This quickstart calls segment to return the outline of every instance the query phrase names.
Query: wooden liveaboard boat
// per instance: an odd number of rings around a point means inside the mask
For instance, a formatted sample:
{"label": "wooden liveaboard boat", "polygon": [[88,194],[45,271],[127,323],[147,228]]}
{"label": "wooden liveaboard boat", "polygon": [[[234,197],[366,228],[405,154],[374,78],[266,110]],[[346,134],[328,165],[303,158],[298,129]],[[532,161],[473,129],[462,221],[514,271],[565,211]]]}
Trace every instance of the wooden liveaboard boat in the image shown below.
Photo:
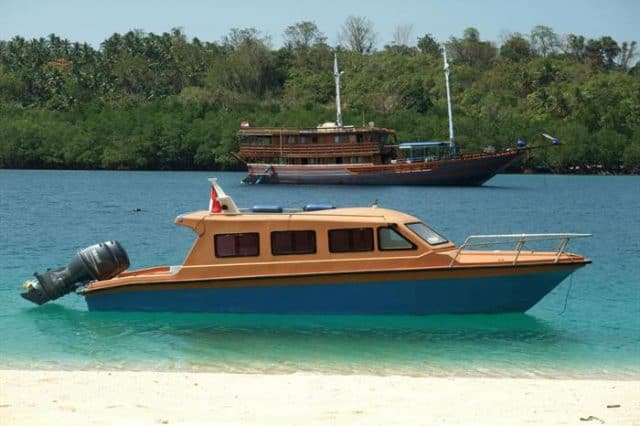
{"label": "wooden liveaboard boat", "polygon": [[[570,239],[589,235],[583,234],[538,234],[471,236],[459,247],[415,217],[398,211],[379,207],[337,208],[326,205],[311,205],[295,210],[272,206],[257,206],[251,209],[239,209],[213,178],[211,182],[211,209],[177,216],[175,223],[193,229],[196,239],[183,264],[128,271],[129,259],[123,248],[115,241],[94,245],[79,252],[67,267],[35,275],[37,279],[25,282],[23,297],[39,305],[73,291],[85,297],[89,310],[299,314],[356,314],[421,315],[443,313],[479,313],[524,312],[533,306],[575,270],[591,262],[584,257],[564,251]],[[560,244],[555,251],[532,251],[524,249],[527,242],[556,239]],[[492,250],[495,243],[515,243],[514,250]]]}
{"label": "wooden liveaboard boat", "polygon": [[253,184],[338,184],[373,185],[481,185],[501,171],[524,157],[529,149],[521,144],[503,151],[462,154],[458,152],[453,127],[453,119],[449,86],[449,67],[445,50],[444,57],[449,123],[449,140],[445,142],[416,142],[399,144],[394,130],[372,126],[345,126],[342,122],[340,98],[340,74],[336,57],[334,61],[334,72],[336,83],[337,121],[323,124],[315,128],[276,128],[252,127],[248,121],[243,121],[238,132],[239,148],[233,155],[247,165],[248,173],[243,182]]}

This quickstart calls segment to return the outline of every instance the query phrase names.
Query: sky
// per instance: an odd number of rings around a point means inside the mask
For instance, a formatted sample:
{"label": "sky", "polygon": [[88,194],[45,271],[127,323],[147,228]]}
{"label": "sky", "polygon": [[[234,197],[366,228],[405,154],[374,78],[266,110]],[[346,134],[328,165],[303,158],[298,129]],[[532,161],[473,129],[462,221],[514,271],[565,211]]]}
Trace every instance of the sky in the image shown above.
{"label": "sky", "polygon": [[338,43],[338,32],[348,16],[363,16],[371,21],[378,40],[377,47],[381,48],[392,41],[394,29],[400,26],[412,26],[412,41],[430,32],[441,43],[452,36],[461,37],[465,28],[474,27],[479,30],[481,39],[500,43],[507,34],[516,32],[528,34],[535,25],[549,26],[559,35],[574,33],[592,39],[607,35],[619,42],[635,40],[640,43],[640,0],[445,0],[317,0],[313,1],[291,0],[102,0],[0,0],[0,40],[8,40],[18,35],[28,39],[42,37],[54,33],[73,42],[86,42],[96,47],[114,33],[124,33],[133,29],[160,34],[180,27],[189,38],[196,37],[203,41],[219,41],[233,28],[256,28],[264,36],[269,36],[274,48],[281,47],[286,27],[302,21],[313,21],[326,37],[330,46]]}

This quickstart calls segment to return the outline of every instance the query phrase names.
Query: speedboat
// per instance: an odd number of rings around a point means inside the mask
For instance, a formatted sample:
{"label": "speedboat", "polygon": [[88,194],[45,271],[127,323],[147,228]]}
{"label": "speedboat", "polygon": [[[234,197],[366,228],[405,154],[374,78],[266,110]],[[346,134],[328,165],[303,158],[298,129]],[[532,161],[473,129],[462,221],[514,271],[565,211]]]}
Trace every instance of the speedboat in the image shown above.
{"label": "speedboat", "polygon": [[[298,209],[287,209],[277,206],[257,206],[242,210],[212,177],[209,209],[180,215],[174,223],[194,230],[195,240],[182,265],[129,270],[129,258],[123,247],[115,240],[97,244],[78,252],[68,266],[40,274],[25,283],[21,296],[39,305],[72,292],[82,295],[91,311],[151,311],[284,314],[357,314],[403,315],[522,312],[527,311],[577,269],[590,263],[590,259],[566,251],[568,241],[590,234],[540,234],[472,235],[458,246],[413,215],[378,206],[337,208],[331,205],[311,204]],[[526,246],[530,242],[557,241],[555,251],[531,251]],[[514,245],[507,250],[493,250],[504,243]]]}

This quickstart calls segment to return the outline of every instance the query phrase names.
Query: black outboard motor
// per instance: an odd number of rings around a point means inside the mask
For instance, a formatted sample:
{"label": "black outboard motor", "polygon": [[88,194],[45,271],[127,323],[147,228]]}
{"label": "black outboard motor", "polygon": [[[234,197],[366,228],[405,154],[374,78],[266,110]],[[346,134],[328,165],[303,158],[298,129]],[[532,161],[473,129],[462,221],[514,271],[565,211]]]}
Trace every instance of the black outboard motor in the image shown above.
{"label": "black outboard motor", "polygon": [[21,292],[22,297],[34,303],[41,305],[48,301],[56,299],[91,281],[109,279],[129,268],[129,258],[122,246],[116,241],[109,241],[90,246],[76,253],[67,267],[48,271],[42,274],[35,272],[36,280],[27,281],[23,287],[27,291]]}

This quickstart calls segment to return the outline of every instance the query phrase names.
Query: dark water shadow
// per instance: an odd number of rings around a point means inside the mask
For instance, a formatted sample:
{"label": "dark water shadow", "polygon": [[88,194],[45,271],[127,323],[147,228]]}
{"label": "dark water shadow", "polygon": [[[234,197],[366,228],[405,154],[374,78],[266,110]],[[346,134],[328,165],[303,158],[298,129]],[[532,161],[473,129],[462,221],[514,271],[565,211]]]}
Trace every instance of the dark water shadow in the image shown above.
{"label": "dark water shadow", "polygon": [[513,340],[555,340],[561,338],[565,332],[554,328],[550,323],[527,314],[459,315],[409,316],[272,315],[240,314],[160,313],[128,312],[91,312],[72,309],[61,305],[53,304],[26,310],[25,315],[32,320],[40,332],[47,334],[72,329],[81,336],[92,336],[96,338],[106,338],[122,335],[148,334],[163,333],[163,339],[174,337],[230,335],[259,336],[276,335],[281,337],[312,336],[319,338],[335,336],[387,337],[416,339],[425,338],[456,339],[460,340],[484,338]]}

